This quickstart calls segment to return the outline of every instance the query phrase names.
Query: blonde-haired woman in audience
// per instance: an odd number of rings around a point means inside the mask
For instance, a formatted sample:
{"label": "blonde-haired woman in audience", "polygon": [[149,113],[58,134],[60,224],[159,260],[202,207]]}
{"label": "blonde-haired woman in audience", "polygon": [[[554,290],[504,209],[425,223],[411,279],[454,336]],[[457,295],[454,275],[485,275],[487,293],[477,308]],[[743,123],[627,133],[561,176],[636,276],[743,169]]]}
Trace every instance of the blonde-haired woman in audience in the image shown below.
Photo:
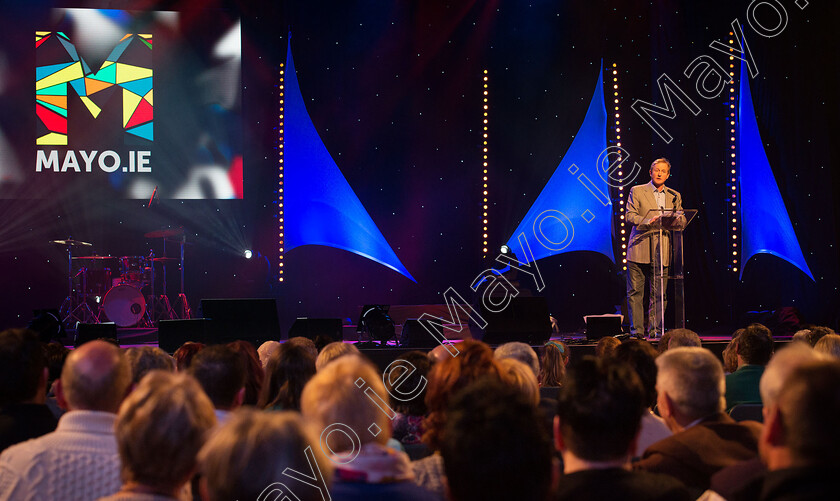
{"label": "blonde-haired woman in audience", "polygon": [[[300,501],[319,501],[326,499],[332,476],[332,466],[323,454],[318,443],[318,431],[306,425],[297,412],[265,412],[244,408],[234,412],[229,421],[219,428],[200,451],[198,458],[201,474],[200,489],[202,498],[206,501],[251,500],[264,499],[296,499]],[[308,484],[297,480],[288,469],[310,477]]]}
{"label": "blonde-haired woman in audience", "polygon": [[196,471],[196,455],[204,444],[216,422],[213,405],[198,383],[190,375],[156,370],[147,374],[121,405],[115,424],[117,447],[121,462],[122,487],[117,493],[101,499],[105,501],[161,501],[189,499],[189,488],[187,484]]}
{"label": "blonde-haired woman in audience", "polygon": [[330,491],[332,499],[339,501],[343,500],[396,499],[407,501],[424,501],[429,499],[430,493],[413,482],[413,475],[408,456],[386,445],[391,437],[391,421],[386,413],[388,397],[382,378],[371,364],[358,355],[344,355],[333,361],[317,372],[304,388],[301,400],[301,413],[304,419],[321,429],[320,444],[335,466],[334,481]]}
{"label": "blonde-haired woman in audience", "polygon": [[829,355],[836,358],[840,358],[840,335],[834,334],[827,334],[817,341],[814,347],[815,351]]}
{"label": "blonde-haired woman in audience", "polygon": [[316,370],[320,371],[331,362],[336,359],[345,355],[351,354],[354,355],[360,355],[359,351],[354,344],[338,341],[327,344],[318,355],[316,359]]}
{"label": "blonde-haired woman in audience", "polygon": [[531,369],[526,365],[518,360],[511,358],[498,359],[498,361],[502,369],[502,379],[520,390],[525,396],[528,401],[534,403],[535,406],[539,404],[540,398],[539,386],[536,377]]}

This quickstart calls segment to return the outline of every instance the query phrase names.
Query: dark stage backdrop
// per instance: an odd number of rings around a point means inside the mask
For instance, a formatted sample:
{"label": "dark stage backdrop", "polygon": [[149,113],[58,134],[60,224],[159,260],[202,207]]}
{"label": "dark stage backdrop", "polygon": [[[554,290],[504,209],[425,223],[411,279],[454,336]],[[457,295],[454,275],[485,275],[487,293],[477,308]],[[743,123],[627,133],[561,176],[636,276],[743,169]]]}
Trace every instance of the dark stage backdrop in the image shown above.
{"label": "dark stage backdrop", "polygon": [[[688,325],[697,330],[734,325],[747,310],[797,306],[809,321],[833,325],[838,305],[838,204],[835,200],[840,102],[836,93],[838,50],[831,26],[840,12],[835,4],[812,2],[803,10],[784,0],[789,24],[778,37],[760,37],[746,25],[748,2],[536,1],[445,2],[436,0],[343,2],[290,0],[283,2],[75,2],[72,7],[179,10],[186,30],[200,33],[200,21],[215,16],[242,20],[242,118],[244,195],[242,200],[162,200],[146,208],[146,202],[95,198],[78,189],[46,200],[1,199],[0,266],[4,272],[0,326],[24,323],[33,307],[56,306],[66,294],[66,257],[46,240],[68,236],[94,242],[100,253],[141,256],[162,243],[142,238],[143,233],[169,225],[188,228],[186,291],[195,307],[201,297],[277,296],[285,329],[296,316],[357,317],[361,304],[438,304],[449,286],[471,300],[469,285],[478,273],[493,265],[492,256],[518,225],[570,146],[588,108],[601,62],[619,67],[622,145],[643,168],[642,183],[651,159],[666,155],[674,167],[668,185],[682,192],[685,206],[701,210],[686,236]],[[283,284],[268,279],[277,275],[276,215],[278,75],[285,58],[289,32],[301,92],[314,126],[344,176],[402,263],[418,282],[355,254],[331,248],[304,245],[285,253]],[[791,265],[773,256],[759,255],[748,264],[741,282],[730,269],[728,101],[700,99],[683,70],[695,57],[712,53],[711,41],[728,39],[733,19],[741,20],[760,74],[751,83],[759,127],[769,161],[815,282]],[[550,310],[568,331],[581,327],[583,314],[612,312],[623,300],[624,279],[620,267],[599,253],[575,252],[539,260]],[[18,78],[34,82],[32,29],[20,20],[27,8],[3,7],[2,89]],[[674,139],[667,145],[629,109],[635,98],[663,104],[655,81],[665,72],[703,108],[695,117],[677,103],[678,118],[662,121]],[[482,258],[482,78],[485,68],[489,77],[489,187],[488,236],[490,257]],[[247,247],[267,257],[247,262],[240,255]],[[0,113],[17,109],[0,94]],[[611,121],[610,78],[606,78],[608,125]],[[66,4],[36,1],[46,9]]]}

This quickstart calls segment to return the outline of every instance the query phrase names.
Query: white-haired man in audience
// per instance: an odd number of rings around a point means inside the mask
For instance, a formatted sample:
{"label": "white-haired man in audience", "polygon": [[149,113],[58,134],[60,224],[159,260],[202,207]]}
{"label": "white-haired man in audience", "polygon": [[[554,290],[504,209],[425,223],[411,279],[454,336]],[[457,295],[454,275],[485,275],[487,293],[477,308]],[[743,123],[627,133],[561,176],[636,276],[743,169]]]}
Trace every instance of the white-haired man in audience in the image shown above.
{"label": "white-haired man in audience", "polygon": [[519,342],[510,342],[498,346],[494,351],[494,357],[497,359],[513,358],[521,362],[530,368],[534,372],[534,376],[538,378],[540,373],[538,356],[531,346],[525,343]]}
{"label": "white-haired man in audience", "polygon": [[[782,387],[793,371],[804,365],[821,360],[822,357],[805,343],[790,343],[788,346],[774,354],[764,371],[760,381],[760,392],[763,405],[762,413],[766,422],[768,413],[777,403]],[[767,470],[760,456],[725,468],[712,476],[710,490],[705,493],[703,499],[709,501],[718,500],[722,498],[732,501],[743,499],[757,499],[761,489],[762,477]]]}
{"label": "white-haired man in audience", "polygon": [[707,349],[695,347],[679,347],[668,351],[657,358],[657,373],[658,408],[664,420],[674,435],[653,444],[645,451],[641,460],[634,463],[634,468],[652,472],[665,473],[677,478],[698,494],[707,489],[712,475],[724,467],[755,457],[758,452],[758,439],[761,432],[761,424],[754,422],[737,423],[723,411],[725,387],[723,367],[720,361]]}
{"label": "white-haired man in audience", "polygon": [[840,463],[840,428],[837,424],[840,419],[840,362],[833,360],[823,360],[804,365],[794,370],[782,387],[775,404],[769,407],[765,416],[765,425],[760,444],[761,455],[769,471],[764,477],[760,492],[760,500],[799,500],[836,499],[840,490],[840,478],[837,474]]}
{"label": "white-haired man in audience", "polygon": [[131,385],[131,370],[128,361],[119,348],[105,341],[90,341],[69,354],[56,388],[59,405],[69,411],[61,417],[56,431],[9,448],[0,457],[0,498],[5,500],[44,499],[94,499],[114,493],[120,488],[120,464],[114,432],[116,414]]}

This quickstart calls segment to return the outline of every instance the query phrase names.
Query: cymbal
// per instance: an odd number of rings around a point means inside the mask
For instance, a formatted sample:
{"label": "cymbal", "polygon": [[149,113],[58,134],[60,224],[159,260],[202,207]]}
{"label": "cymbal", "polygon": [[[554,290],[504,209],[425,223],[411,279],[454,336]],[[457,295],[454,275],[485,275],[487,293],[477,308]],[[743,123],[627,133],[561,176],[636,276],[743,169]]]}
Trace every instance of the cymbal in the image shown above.
{"label": "cymbal", "polygon": [[71,258],[74,260],[108,260],[117,259],[116,257],[108,256],[99,256],[93,255],[95,256],[78,256]]}
{"label": "cymbal", "polygon": [[93,244],[77,240],[69,239],[64,240],[53,240],[48,242],[60,245],[73,246],[92,246]]}
{"label": "cymbal", "polygon": [[180,259],[179,258],[167,257],[159,257],[152,260],[155,262],[165,262],[163,263],[170,262],[179,261]]}
{"label": "cymbal", "polygon": [[184,232],[183,226],[178,228],[174,228],[158,230],[149,232],[143,235],[146,238],[163,238],[182,235]]}

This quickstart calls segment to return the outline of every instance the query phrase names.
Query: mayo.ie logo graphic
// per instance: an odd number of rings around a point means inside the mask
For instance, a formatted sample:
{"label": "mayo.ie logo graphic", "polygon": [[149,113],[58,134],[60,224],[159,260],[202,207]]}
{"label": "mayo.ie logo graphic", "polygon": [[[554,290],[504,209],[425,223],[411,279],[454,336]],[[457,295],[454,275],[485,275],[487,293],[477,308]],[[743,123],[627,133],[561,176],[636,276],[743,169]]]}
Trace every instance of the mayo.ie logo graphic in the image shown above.
{"label": "mayo.ie logo graphic", "polygon": [[[68,144],[68,84],[72,87],[94,119],[98,117],[105,103],[112,94],[122,92],[122,124],[125,133],[153,142],[153,92],[151,58],[153,39],[151,34],[128,34],[123,37],[97,71],[93,72],[64,32],[36,31],[36,113],[39,118],[36,145],[62,146]],[[145,61],[138,65],[137,61]]]}

